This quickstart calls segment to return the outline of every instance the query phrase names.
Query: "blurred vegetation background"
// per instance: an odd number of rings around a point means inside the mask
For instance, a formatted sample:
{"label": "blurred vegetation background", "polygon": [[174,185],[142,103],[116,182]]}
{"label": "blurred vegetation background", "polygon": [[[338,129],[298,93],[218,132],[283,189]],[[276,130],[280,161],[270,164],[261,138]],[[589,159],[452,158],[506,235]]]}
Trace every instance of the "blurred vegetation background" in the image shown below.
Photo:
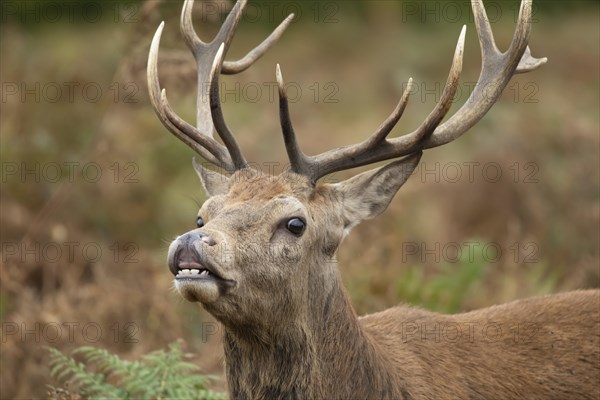
{"label": "blurred vegetation background", "polygon": [[[202,372],[223,376],[219,328],[201,307],[183,302],[171,289],[171,276],[166,267],[166,250],[171,238],[194,227],[197,209],[204,197],[191,166],[192,151],[169,134],[154,115],[146,93],[145,64],[151,38],[160,21],[166,20],[159,69],[173,107],[190,122],[195,116],[195,65],[178,32],[181,1],[3,1],[1,8],[1,158],[2,166],[0,226],[2,250],[0,290],[1,346],[1,398],[42,397],[50,380],[46,345],[67,352],[81,345],[100,346],[131,360],[183,337]],[[531,295],[600,286],[599,258],[600,224],[599,24],[598,1],[536,1],[530,45],[534,56],[547,56],[549,63],[540,70],[515,77],[491,112],[463,138],[445,147],[426,151],[419,169],[381,217],[357,227],[338,251],[341,273],[358,313],[370,313],[405,301],[439,311],[459,312]],[[275,63],[281,63],[286,82],[299,92],[291,107],[301,146],[309,155],[362,139],[375,129],[394,107],[409,76],[417,84],[405,115],[392,135],[405,133],[417,126],[439,100],[461,25],[468,24],[463,78],[452,114],[466,99],[480,69],[479,49],[468,2],[366,1],[250,1],[227,59],[237,58],[258,43],[291,11],[298,17],[277,45],[247,72],[223,78],[224,114],[249,159],[267,170],[269,163],[286,164],[274,86]],[[518,1],[485,2],[499,45],[505,50],[514,29]],[[211,38],[231,6],[227,0],[196,3],[196,28],[201,38]],[[338,181],[358,172],[352,170],[326,179]]]}

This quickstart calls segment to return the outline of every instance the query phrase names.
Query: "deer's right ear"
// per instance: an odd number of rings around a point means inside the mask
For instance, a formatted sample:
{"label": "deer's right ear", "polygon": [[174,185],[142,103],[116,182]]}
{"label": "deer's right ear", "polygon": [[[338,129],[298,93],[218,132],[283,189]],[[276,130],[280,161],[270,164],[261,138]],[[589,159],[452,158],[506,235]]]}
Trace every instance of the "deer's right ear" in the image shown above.
{"label": "deer's right ear", "polygon": [[195,170],[199,177],[207,195],[210,197],[218,195],[223,195],[227,193],[229,188],[229,177],[218,172],[206,168],[199,163],[193,157],[192,163]]}

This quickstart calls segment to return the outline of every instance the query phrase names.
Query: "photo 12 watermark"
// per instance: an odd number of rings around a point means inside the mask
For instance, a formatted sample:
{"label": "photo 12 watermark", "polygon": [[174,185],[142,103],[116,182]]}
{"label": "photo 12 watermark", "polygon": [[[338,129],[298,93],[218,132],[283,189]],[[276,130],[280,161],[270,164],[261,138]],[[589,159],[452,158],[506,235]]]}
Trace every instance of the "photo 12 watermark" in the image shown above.
{"label": "photo 12 watermark", "polygon": [[445,162],[429,162],[424,160],[420,162],[413,172],[413,181],[416,177],[421,183],[457,183],[461,182],[470,183],[482,182],[483,183],[497,183],[503,181],[518,184],[536,184],[540,182],[540,168],[538,164],[532,161],[518,162],[514,162],[508,165],[503,165],[494,161],[479,162],[481,161],[465,161],[457,162],[453,161]]}
{"label": "photo 12 watermark", "polygon": [[407,241],[402,243],[401,250],[401,263],[407,263],[413,261],[417,261],[421,263],[431,262],[438,263],[442,262],[452,264],[463,262],[473,263],[479,260],[493,264],[498,263],[506,259],[516,264],[532,264],[537,263],[541,260],[540,247],[537,243],[532,241],[524,242],[513,242],[507,247],[495,242],[475,241],[449,242],[425,242]]}
{"label": "photo 12 watermark", "polygon": [[16,181],[22,183],[42,183],[51,184],[67,182],[70,183],[81,183],[94,184],[99,182],[103,179],[116,184],[134,184],[140,182],[139,175],[140,168],[137,163],[132,161],[118,162],[114,162],[106,166],[100,164],[92,161],[88,162],[72,161],[25,162],[5,161],[0,164],[0,183],[7,183]]}
{"label": "photo 12 watermark", "polygon": [[33,262],[38,263],[42,262],[50,264],[57,264],[65,262],[72,263],[80,260],[90,264],[97,263],[101,261],[110,262],[116,264],[135,264],[140,262],[139,257],[140,246],[134,242],[113,242],[109,244],[105,244],[93,241],[49,241],[45,242],[35,241],[30,242],[8,241],[4,241],[1,245],[1,258],[3,263],[13,262],[20,263]]}
{"label": "photo 12 watermark", "polygon": [[105,99],[114,103],[131,104],[135,104],[139,102],[139,94],[140,90],[137,83],[133,82],[109,82],[111,83],[89,81],[84,83],[75,81],[67,81],[61,82],[51,81],[47,82],[35,81],[6,81],[1,83],[0,94],[0,99],[2,103],[16,102],[41,104],[44,103],[65,103],[70,104],[82,102],[95,104]]}
{"label": "photo 12 watermark", "polygon": [[18,0],[4,0],[0,7],[0,21],[4,23],[15,21],[25,24],[30,23],[64,24],[89,23],[96,23],[110,21],[114,23],[140,23],[139,13],[142,3],[133,1],[78,1],[72,0],[56,1],[50,0],[40,1]]}
{"label": "photo 12 watermark", "polygon": [[[485,11],[490,22],[494,23],[504,19],[511,18],[515,23],[518,19],[521,8],[518,2],[487,1],[475,3],[467,0],[453,1],[401,1],[401,22],[431,23],[439,23],[443,22],[450,23],[474,23],[472,7],[484,7]],[[539,20],[535,17],[539,8],[539,4],[535,2],[532,5],[532,15],[531,22],[535,23]]]}
{"label": "photo 12 watermark", "polygon": [[2,344],[15,340],[20,342],[33,344],[65,342],[70,343],[87,343],[92,344],[100,342],[111,341],[115,343],[139,343],[140,328],[138,324],[134,322],[115,322],[109,325],[105,325],[98,322],[91,321],[81,322],[76,321],[60,322],[19,322],[5,321],[0,324],[0,341]]}
{"label": "photo 12 watermark", "polygon": [[[534,81],[515,81],[508,84],[503,91],[497,83],[479,83],[478,92],[473,92],[478,82],[476,81],[461,81],[456,85],[456,90],[451,102],[453,103],[467,103],[490,102],[502,94],[506,99],[515,103],[534,104],[539,102],[538,95],[540,91],[540,87],[538,83]],[[446,82],[436,81],[416,81],[413,79],[409,92],[410,96],[412,102],[417,101],[422,103],[431,102],[439,102],[442,98]],[[402,90],[406,90],[408,83],[403,83]]]}
{"label": "photo 12 watermark", "polygon": [[[540,333],[537,323],[519,323],[511,321],[493,321],[487,322],[463,320],[440,322],[433,321],[427,322],[400,322],[395,328],[398,332],[398,337],[402,343],[426,342],[434,344],[479,343],[492,345],[496,343],[506,342],[516,344],[527,344],[536,338]],[[206,343],[214,336],[220,337],[223,333],[223,327],[220,323],[211,321],[200,324],[198,337],[202,343]],[[324,343],[330,344],[340,344],[339,339],[331,338]],[[271,325],[271,327],[285,329],[278,325]]]}
{"label": "photo 12 watermark", "polygon": [[[260,2],[248,2],[241,17],[242,23],[266,23],[270,24],[279,23],[293,13],[294,18],[290,23],[295,23],[299,21],[328,24],[340,23],[341,6],[339,1],[262,1]],[[230,11],[232,2],[208,1],[196,2],[194,13],[198,15],[201,22],[223,21]]]}

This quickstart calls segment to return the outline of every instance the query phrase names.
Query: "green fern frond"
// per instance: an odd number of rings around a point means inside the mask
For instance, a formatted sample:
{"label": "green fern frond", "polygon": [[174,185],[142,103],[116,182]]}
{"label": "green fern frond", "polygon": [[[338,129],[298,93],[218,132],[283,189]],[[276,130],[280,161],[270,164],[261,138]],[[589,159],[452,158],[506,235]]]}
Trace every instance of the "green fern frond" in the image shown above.
{"label": "green fern frond", "polygon": [[[60,382],[71,384],[80,395],[92,398],[117,398],[122,399],[141,398],[164,399],[174,398],[181,399],[225,399],[224,394],[211,391],[206,387],[209,382],[216,379],[212,376],[200,375],[198,366],[183,360],[190,357],[189,353],[184,355],[180,341],[170,344],[167,350],[159,350],[143,355],[139,361],[126,361],[104,349],[87,346],[76,348],[69,358],[56,349],[49,348],[51,377]],[[49,392],[50,398],[59,399],[67,390],[52,388]],[[78,362],[72,357],[82,357],[85,362]]]}

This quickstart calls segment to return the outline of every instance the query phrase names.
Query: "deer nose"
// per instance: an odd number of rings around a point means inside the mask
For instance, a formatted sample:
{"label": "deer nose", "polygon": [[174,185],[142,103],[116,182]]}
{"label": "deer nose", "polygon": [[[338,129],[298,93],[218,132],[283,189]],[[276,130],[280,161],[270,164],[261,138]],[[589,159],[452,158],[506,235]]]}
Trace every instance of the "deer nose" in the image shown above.
{"label": "deer nose", "polygon": [[214,246],[217,244],[215,240],[211,237],[202,233],[198,233],[200,237],[200,240],[205,243],[209,246]]}
{"label": "deer nose", "polygon": [[178,239],[183,243],[190,244],[196,241],[201,241],[209,246],[213,246],[217,244],[213,238],[206,234],[202,232],[192,231],[183,235]]}

